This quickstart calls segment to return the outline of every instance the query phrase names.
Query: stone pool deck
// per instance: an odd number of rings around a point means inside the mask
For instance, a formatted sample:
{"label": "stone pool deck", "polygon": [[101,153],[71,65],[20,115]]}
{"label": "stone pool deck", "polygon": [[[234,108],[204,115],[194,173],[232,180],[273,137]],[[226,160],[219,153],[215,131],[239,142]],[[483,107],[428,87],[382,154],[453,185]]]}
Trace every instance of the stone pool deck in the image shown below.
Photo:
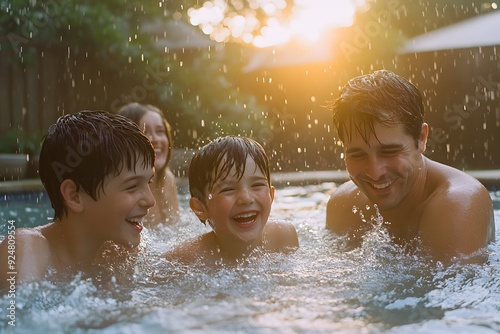
{"label": "stone pool deck", "polygon": [[[303,172],[273,173],[272,178],[273,185],[277,186],[318,184],[324,182],[342,183],[349,179],[346,171],[305,171]],[[0,194],[18,192],[39,191],[44,189],[39,179],[28,179],[16,181],[4,181],[0,182]],[[496,170],[487,170],[465,171],[480,181],[489,189],[500,190],[500,169]],[[178,177],[178,183],[179,187],[187,186],[187,178],[183,177]]]}

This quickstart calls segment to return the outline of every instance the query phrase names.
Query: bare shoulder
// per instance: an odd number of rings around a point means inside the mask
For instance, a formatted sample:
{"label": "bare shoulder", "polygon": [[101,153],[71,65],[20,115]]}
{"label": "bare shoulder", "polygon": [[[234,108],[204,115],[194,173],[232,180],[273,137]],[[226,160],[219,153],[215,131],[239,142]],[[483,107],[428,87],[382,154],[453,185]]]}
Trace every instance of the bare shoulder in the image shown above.
{"label": "bare shoulder", "polygon": [[353,208],[358,207],[365,207],[368,202],[364,194],[360,192],[356,185],[351,181],[349,181],[336,188],[328,200],[326,214],[326,228],[331,230],[337,234],[342,235],[352,232],[361,226],[362,226],[361,218],[353,213]]}
{"label": "bare shoulder", "polygon": [[173,249],[165,254],[165,258],[170,261],[178,262],[186,264],[191,264],[196,262],[204,258],[209,254],[213,253],[213,252],[216,247],[216,241],[214,232],[210,232],[193,239],[189,240]]}
{"label": "bare shoulder", "polygon": [[266,225],[263,232],[263,243],[265,251],[274,252],[287,252],[296,250],[299,246],[298,238],[296,230],[293,224],[289,222],[285,221],[269,221]]}
{"label": "bare shoulder", "polygon": [[2,284],[5,282],[4,277],[8,272],[16,272],[16,280],[18,283],[27,281],[31,281],[43,278],[47,269],[51,263],[52,255],[51,249],[48,241],[42,233],[40,228],[22,228],[14,230],[15,232],[3,240],[0,246],[0,277]]}
{"label": "bare shoulder", "polygon": [[25,249],[29,249],[30,251],[35,252],[31,255],[35,255],[40,253],[44,253],[50,250],[49,242],[43,234],[41,228],[20,228],[15,230],[15,234],[16,250],[21,251]]}
{"label": "bare shoulder", "polygon": [[430,171],[428,178],[429,184],[434,184],[424,205],[420,231],[423,242],[430,246],[436,256],[445,260],[449,258],[473,253],[487,246],[488,242],[494,241],[494,229],[493,206],[489,192],[478,180],[467,174],[451,167],[433,163],[434,169]]}
{"label": "bare shoulder", "polygon": [[[459,212],[466,211],[471,213],[477,216],[485,211],[489,217],[492,206],[492,201],[488,191],[477,179],[461,171],[451,167],[435,163],[436,168],[429,173],[427,184],[432,185],[429,194],[425,209],[443,211],[450,209],[450,205]],[[453,214],[453,212],[446,212],[449,214]]]}

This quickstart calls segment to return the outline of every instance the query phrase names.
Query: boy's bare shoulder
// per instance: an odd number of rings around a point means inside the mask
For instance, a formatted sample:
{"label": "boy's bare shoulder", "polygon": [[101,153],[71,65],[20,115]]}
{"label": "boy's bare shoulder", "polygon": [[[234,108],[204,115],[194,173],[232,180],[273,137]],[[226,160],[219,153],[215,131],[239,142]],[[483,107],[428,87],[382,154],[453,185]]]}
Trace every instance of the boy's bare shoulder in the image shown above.
{"label": "boy's bare shoulder", "polygon": [[298,236],[294,225],[287,221],[269,221],[266,225],[263,232],[263,243],[266,250],[270,252],[286,252],[295,250],[299,247]]}
{"label": "boy's bare shoulder", "polygon": [[34,228],[19,228],[15,230],[15,235],[16,247],[24,247],[28,245],[33,248],[40,248],[41,251],[46,251],[50,250],[49,242],[45,236],[42,232],[42,227],[36,227]]}
{"label": "boy's bare shoulder", "polygon": [[186,264],[190,264],[195,262],[204,257],[206,254],[211,252],[216,245],[215,236],[213,232],[209,232],[194,239],[187,241],[179,246],[165,253],[165,258],[170,261],[179,262]]}
{"label": "boy's bare shoulder", "polygon": [[268,221],[265,226],[265,233],[272,236],[276,236],[287,233],[292,233],[292,234],[296,233],[296,230],[293,224],[288,221],[280,220],[275,220],[271,221]]}
{"label": "boy's bare shoulder", "polygon": [[0,262],[2,282],[5,274],[10,271],[7,254],[12,254],[15,261],[15,270],[17,273],[17,282],[32,281],[40,278],[44,276],[45,272],[52,262],[52,254],[50,245],[47,239],[42,232],[42,228],[20,228],[15,230],[14,238],[15,240],[15,249],[9,248],[8,237],[0,245]]}

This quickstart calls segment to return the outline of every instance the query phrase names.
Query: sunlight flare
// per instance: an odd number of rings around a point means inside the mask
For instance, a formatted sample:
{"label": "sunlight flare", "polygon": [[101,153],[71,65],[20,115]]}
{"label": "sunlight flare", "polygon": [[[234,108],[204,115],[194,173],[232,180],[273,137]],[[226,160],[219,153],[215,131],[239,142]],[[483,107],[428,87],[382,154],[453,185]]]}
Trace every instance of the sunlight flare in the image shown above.
{"label": "sunlight flare", "polygon": [[[253,0],[249,9],[242,10],[238,13],[230,12],[226,1],[218,0],[205,1],[200,8],[191,8],[188,12],[190,23],[201,28],[203,32],[218,42],[225,42],[232,38],[260,47],[267,47],[286,43],[294,39],[303,42],[317,42],[325,32],[331,29],[353,25],[356,8],[365,1],[341,0],[295,0],[295,5],[286,17],[283,13],[287,4],[282,0]],[[257,8],[270,16],[267,20],[260,22],[256,17]]]}

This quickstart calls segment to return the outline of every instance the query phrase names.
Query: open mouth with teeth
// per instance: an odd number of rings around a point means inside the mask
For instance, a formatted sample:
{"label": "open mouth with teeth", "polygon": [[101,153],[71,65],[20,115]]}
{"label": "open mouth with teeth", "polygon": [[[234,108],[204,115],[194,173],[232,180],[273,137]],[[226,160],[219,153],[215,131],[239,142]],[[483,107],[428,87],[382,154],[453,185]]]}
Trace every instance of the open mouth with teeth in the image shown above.
{"label": "open mouth with teeth", "polygon": [[369,183],[371,184],[373,188],[380,190],[388,188],[394,181],[395,180],[390,180],[383,183]]}
{"label": "open mouth with teeth", "polygon": [[258,214],[258,212],[249,212],[245,213],[239,214],[233,217],[233,220],[237,222],[239,227],[245,228],[249,228],[253,226],[257,220]]}
{"label": "open mouth with teeth", "polygon": [[143,219],[141,218],[128,218],[130,219],[126,219],[127,223],[131,224],[138,232],[141,232],[143,228]]}

